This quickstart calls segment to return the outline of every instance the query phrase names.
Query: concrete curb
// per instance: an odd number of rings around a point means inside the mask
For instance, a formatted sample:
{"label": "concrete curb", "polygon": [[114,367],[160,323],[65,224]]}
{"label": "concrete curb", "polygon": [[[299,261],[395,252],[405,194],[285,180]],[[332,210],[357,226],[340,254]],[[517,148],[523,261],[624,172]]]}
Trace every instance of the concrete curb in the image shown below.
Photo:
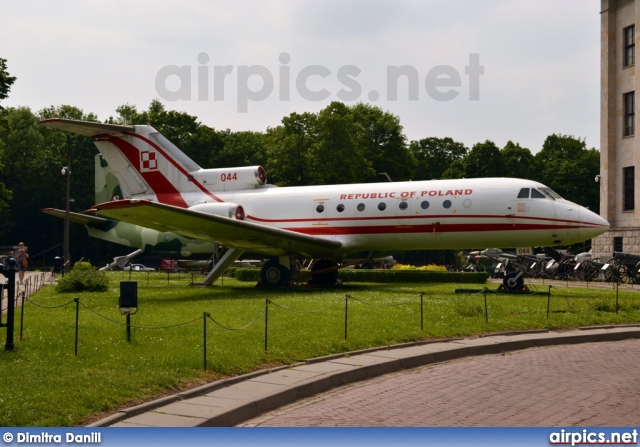
{"label": "concrete curb", "polygon": [[536,347],[607,341],[618,341],[633,338],[640,338],[640,325],[581,328],[565,332],[534,331],[501,333],[477,338],[444,340],[403,344],[311,359],[301,363],[253,373],[219,381],[191,390],[127,409],[89,425],[89,427],[158,427],[233,426],[266,412],[339,386],[406,369],[473,356],[500,353]]}

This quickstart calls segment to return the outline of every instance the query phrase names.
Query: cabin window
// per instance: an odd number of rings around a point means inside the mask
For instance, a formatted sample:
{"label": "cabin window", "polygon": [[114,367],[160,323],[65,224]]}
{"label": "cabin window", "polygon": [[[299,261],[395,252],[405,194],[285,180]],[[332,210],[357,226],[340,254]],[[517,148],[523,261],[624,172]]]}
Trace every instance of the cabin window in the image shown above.
{"label": "cabin window", "polygon": [[319,213],[323,213],[325,209],[324,205],[320,204],[319,203],[316,207],[316,212]]}
{"label": "cabin window", "polygon": [[336,208],[338,212],[343,212],[345,208],[344,204],[340,204],[336,206],[338,207]]}
{"label": "cabin window", "polygon": [[420,205],[423,210],[425,210],[429,208],[429,203],[428,201],[424,201],[420,203],[422,204]]}
{"label": "cabin window", "polygon": [[386,203],[382,202],[378,204],[378,208],[380,211],[384,211],[386,208]]}
{"label": "cabin window", "polygon": [[357,210],[360,211],[364,211],[365,209],[365,204],[363,203],[359,203],[357,206]]}
{"label": "cabin window", "polygon": [[517,197],[519,199],[524,199],[529,198],[529,188],[522,188],[519,193]]}
{"label": "cabin window", "polygon": [[452,206],[452,202],[449,200],[445,200],[443,203],[443,207],[446,209],[448,209]]}
{"label": "cabin window", "polygon": [[546,198],[546,196],[536,189],[531,189],[531,198],[537,199],[542,198],[542,199]]}
{"label": "cabin window", "polygon": [[399,208],[402,210],[406,210],[408,207],[408,203],[404,201],[403,201],[399,203]]}

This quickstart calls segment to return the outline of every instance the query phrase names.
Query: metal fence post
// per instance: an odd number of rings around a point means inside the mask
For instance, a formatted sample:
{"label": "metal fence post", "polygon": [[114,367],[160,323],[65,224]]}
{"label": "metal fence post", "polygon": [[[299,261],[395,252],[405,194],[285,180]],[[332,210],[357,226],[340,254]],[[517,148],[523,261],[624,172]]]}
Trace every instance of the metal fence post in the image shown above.
{"label": "metal fence post", "polygon": [[424,292],[421,292],[420,297],[420,311],[421,327],[421,331],[425,330],[424,329],[423,316],[423,302]]}
{"label": "metal fence post", "polygon": [[203,344],[204,350],[203,354],[204,362],[204,371],[208,370],[207,369],[207,319],[210,315],[209,313],[205,312],[204,311],[203,324]]}
{"label": "metal fence post", "polygon": [[20,332],[20,340],[22,340],[23,336],[23,331],[24,313],[25,295],[24,291],[22,294],[21,313]]}
{"label": "metal fence post", "polygon": [[348,316],[348,301],[350,297],[350,295],[348,294],[346,294],[345,303],[345,310],[344,335],[344,340],[347,340]]}
{"label": "metal fence post", "polygon": [[74,355],[77,356],[78,352],[78,340],[79,320],[79,298],[75,296],[74,300],[76,303],[76,310],[75,339],[75,348]]}
{"label": "metal fence post", "polygon": [[487,297],[487,289],[485,286],[484,291],[484,297],[485,315],[485,320],[487,324],[488,322],[488,316]]}
{"label": "metal fence post", "polygon": [[267,352],[268,350],[268,310],[270,302],[270,301],[267,297],[266,301],[265,310],[265,328],[264,347],[264,351]]}

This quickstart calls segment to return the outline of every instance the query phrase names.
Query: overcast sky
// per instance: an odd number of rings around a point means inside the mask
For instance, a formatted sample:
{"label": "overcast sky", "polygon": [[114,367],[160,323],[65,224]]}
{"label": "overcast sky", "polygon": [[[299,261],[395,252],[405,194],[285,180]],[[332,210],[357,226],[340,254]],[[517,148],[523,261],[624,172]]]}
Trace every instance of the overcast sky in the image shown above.
{"label": "overcast sky", "polygon": [[345,0],[201,1],[193,0],[29,1],[0,0],[3,21],[0,27],[0,57],[8,60],[9,73],[18,78],[3,106],[28,106],[35,112],[47,106],[72,105],[96,114],[101,121],[115,115],[118,105],[133,104],[141,111],[155,98],[168,108],[197,116],[200,122],[217,129],[266,131],[292,112],[316,112],[334,101],[370,103],[399,116],[408,140],[448,136],[469,146],[488,139],[503,147],[509,139],[537,153],[548,134],[559,133],[586,139],[587,146],[599,148],[600,2],[596,0]]}

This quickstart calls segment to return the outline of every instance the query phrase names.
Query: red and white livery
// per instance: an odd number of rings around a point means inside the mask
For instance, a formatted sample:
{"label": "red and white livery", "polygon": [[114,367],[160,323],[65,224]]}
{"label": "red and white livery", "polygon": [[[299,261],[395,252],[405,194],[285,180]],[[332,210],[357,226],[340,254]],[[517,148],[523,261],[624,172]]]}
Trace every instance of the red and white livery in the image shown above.
{"label": "red and white livery", "polygon": [[387,251],[566,245],[590,239],[607,231],[610,227],[606,220],[585,208],[564,199],[544,185],[534,181],[511,178],[488,178],[294,187],[278,187],[267,184],[265,169],[258,166],[233,168],[203,169],[149,125],[124,126],[62,119],[47,119],[39,124],[91,137],[120,182],[125,199],[95,205],[92,211],[96,214],[164,232],[173,232],[186,237],[210,241],[229,249],[211,272],[208,281],[213,281],[246,250],[275,257],[262,268],[262,282],[266,285],[278,285],[288,282],[297,257],[328,259],[321,266],[330,267],[335,261],[351,253]]}

